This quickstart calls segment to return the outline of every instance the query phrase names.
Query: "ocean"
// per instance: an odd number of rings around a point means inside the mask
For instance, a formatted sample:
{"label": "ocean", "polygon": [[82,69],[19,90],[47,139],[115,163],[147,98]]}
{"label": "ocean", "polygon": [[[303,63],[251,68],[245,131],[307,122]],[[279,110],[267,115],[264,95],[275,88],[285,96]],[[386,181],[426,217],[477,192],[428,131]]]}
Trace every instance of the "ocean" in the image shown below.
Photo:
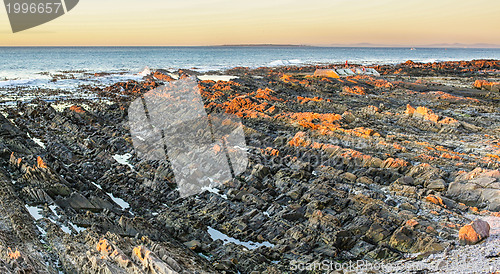
{"label": "ocean", "polygon": [[[317,64],[342,63],[346,61],[365,65],[376,64],[393,64],[412,60],[416,62],[427,62],[484,59],[500,59],[500,49],[438,48],[418,48],[414,50],[407,48],[363,48],[341,47],[306,47],[284,46],[214,46],[212,47],[0,47],[0,88],[19,86],[70,88],[84,84],[107,84],[118,81],[130,79],[137,79],[137,75],[145,68],[175,70],[180,68],[196,70],[202,72],[226,69],[241,66],[250,67]],[[70,74],[69,80],[64,77],[55,82],[51,81],[56,74]],[[113,75],[95,77],[94,74],[103,72],[112,73]]]}

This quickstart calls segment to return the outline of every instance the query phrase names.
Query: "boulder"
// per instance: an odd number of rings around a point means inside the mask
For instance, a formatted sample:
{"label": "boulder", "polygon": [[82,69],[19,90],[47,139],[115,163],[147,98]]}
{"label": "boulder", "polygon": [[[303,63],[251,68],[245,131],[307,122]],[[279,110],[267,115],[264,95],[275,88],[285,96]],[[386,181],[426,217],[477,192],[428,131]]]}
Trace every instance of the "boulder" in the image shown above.
{"label": "boulder", "polygon": [[459,240],[461,244],[472,245],[476,244],[481,241],[489,237],[490,225],[486,222],[478,219],[461,228],[459,232]]}
{"label": "boulder", "polygon": [[432,180],[427,186],[428,189],[439,191],[444,191],[446,188],[445,181],[442,179],[438,179],[436,180]]}
{"label": "boulder", "polygon": [[449,186],[447,192],[447,196],[460,202],[473,206],[478,206],[480,202],[481,198],[481,189],[478,185],[471,183],[452,182]]}
{"label": "boulder", "polygon": [[370,227],[370,229],[366,232],[365,236],[369,241],[373,243],[377,243],[385,239],[389,236],[391,235],[391,233],[379,223],[373,223]]}
{"label": "boulder", "polygon": [[500,211],[500,189],[487,188],[482,190],[481,195],[482,196],[484,201],[487,201],[488,205],[487,209],[491,211],[496,212]]}
{"label": "boulder", "polygon": [[401,185],[408,185],[413,186],[415,185],[414,180],[413,178],[408,176],[406,176],[398,178],[395,183]]}
{"label": "boulder", "polygon": [[391,237],[389,241],[389,245],[393,248],[398,250],[402,252],[409,252],[415,240],[415,234],[411,229],[406,226],[403,226],[395,231]]}
{"label": "boulder", "polygon": [[318,69],[314,72],[314,76],[317,77],[327,77],[336,78],[340,78],[336,71],[332,69]]}
{"label": "boulder", "polygon": [[499,176],[498,172],[489,170],[477,169],[469,173],[462,174],[456,177],[454,182],[450,183],[446,195],[451,198],[470,206],[483,207],[491,211],[500,211],[500,185],[497,180]]}
{"label": "boulder", "polygon": [[150,250],[143,246],[138,246],[133,249],[132,255],[132,259],[139,264],[143,266],[147,273],[156,273],[161,274],[174,273],[178,273],[171,266],[160,259],[153,253]]}
{"label": "boulder", "polygon": [[344,173],[340,176],[348,181],[353,182],[355,182],[357,178],[357,176],[351,173],[347,172]]}

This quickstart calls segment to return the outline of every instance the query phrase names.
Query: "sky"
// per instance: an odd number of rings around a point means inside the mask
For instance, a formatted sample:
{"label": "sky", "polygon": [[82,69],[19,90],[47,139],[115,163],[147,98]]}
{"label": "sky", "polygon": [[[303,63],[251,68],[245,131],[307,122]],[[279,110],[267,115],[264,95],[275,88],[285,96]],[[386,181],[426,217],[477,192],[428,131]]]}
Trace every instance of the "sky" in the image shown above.
{"label": "sky", "polygon": [[451,0],[262,0],[142,0],[80,0],[79,4],[70,12],[50,22],[22,32],[12,33],[5,8],[0,10],[0,46],[192,46],[238,44],[274,44],[329,45],[365,43],[399,46],[412,46],[447,43],[461,43],[466,44],[483,43],[500,45],[500,0],[477,0],[473,1]]}

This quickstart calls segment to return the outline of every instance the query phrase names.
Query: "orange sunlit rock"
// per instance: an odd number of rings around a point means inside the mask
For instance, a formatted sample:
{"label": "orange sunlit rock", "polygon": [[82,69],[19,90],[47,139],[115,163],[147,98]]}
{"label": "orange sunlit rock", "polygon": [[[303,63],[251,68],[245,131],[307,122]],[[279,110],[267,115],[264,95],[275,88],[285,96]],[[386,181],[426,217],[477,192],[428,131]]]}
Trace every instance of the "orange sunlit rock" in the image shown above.
{"label": "orange sunlit rock", "polygon": [[[312,98],[306,97],[304,97],[298,96],[297,99],[300,104],[304,104],[312,101],[314,102],[318,102],[325,101],[324,99],[317,97]],[[330,102],[330,100],[325,100],[328,102]]]}
{"label": "orange sunlit rock", "polygon": [[73,104],[70,108],[70,112],[71,111],[82,114],[86,112],[82,107],[74,105]]}
{"label": "orange sunlit rock", "polygon": [[255,93],[255,98],[267,100],[279,101],[283,101],[283,99],[280,99],[271,95],[275,93],[272,89],[266,88],[264,89],[258,89]]}
{"label": "orange sunlit rock", "polygon": [[318,124],[325,124],[323,125],[331,124],[342,119],[342,116],[338,114],[332,113],[325,113],[325,114],[310,112],[298,112],[294,113],[283,113],[283,114],[276,117],[277,118],[290,118],[293,120],[297,121],[301,121]]}
{"label": "orange sunlit rock", "polygon": [[232,81],[217,81],[217,83],[210,88],[214,90],[225,91],[230,91],[234,88],[233,87],[241,86],[240,84]]}
{"label": "orange sunlit rock", "polygon": [[411,219],[409,221],[408,219],[405,225],[410,227],[414,227],[418,225],[419,224],[417,220]]}
{"label": "orange sunlit rock", "polygon": [[362,95],[366,95],[366,90],[364,87],[358,86],[351,87],[347,86],[343,86],[345,87],[342,87],[342,93],[347,94]]}
{"label": "orange sunlit rock", "polygon": [[500,91],[500,83],[498,82],[491,82],[484,80],[476,80],[474,84],[474,87],[480,89],[491,91],[496,91],[496,92]]}
{"label": "orange sunlit rock", "polygon": [[222,151],[222,149],[220,145],[217,144],[213,146],[213,149],[216,154]]}
{"label": "orange sunlit rock", "polygon": [[291,75],[283,74],[280,78],[283,82],[287,83],[291,81],[292,80]]}
{"label": "orange sunlit rock", "polygon": [[23,158],[19,158],[15,157],[14,152],[12,152],[10,158],[10,163],[18,167],[21,165],[22,159]]}
{"label": "orange sunlit rock", "polygon": [[364,138],[368,138],[372,136],[380,137],[381,135],[372,129],[361,127],[356,128],[351,130],[345,130],[345,132],[349,133],[356,136]]}
{"label": "orange sunlit rock", "polygon": [[133,254],[141,263],[145,263],[145,262],[148,258],[151,252],[151,251],[147,249],[142,246],[138,246],[134,248],[133,249]]}
{"label": "orange sunlit rock", "polygon": [[338,74],[337,74],[335,70],[331,69],[318,69],[314,72],[314,76],[317,77],[325,77],[336,78],[340,78]]}
{"label": "orange sunlit rock", "polygon": [[473,245],[479,242],[488,237],[490,232],[490,225],[486,222],[478,219],[465,226],[460,229],[459,234],[459,239],[462,244]]}
{"label": "orange sunlit rock", "polygon": [[19,252],[17,248],[16,249],[15,251],[12,251],[10,247],[8,249],[8,256],[11,260],[15,260],[19,258],[20,256],[21,258],[21,253]]}
{"label": "orange sunlit rock", "polygon": [[269,147],[265,148],[267,149],[261,149],[261,152],[265,154],[266,155],[275,156],[279,156],[279,151],[276,149]]}
{"label": "orange sunlit rock", "polygon": [[420,94],[426,95],[430,95],[434,97],[435,97],[436,100],[452,100],[454,101],[467,100],[475,102],[479,102],[479,100],[474,98],[467,97],[463,98],[465,97],[456,96],[442,91],[434,91],[430,92],[425,92]]}
{"label": "orange sunlit rock", "polygon": [[295,136],[289,141],[289,145],[299,147],[306,147],[310,145],[311,144],[310,142],[305,140],[305,136],[306,136],[305,132],[297,132]]}
{"label": "orange sunlit rock", "polygon": [[438,115],[437,115],[431,110],[425,107],[421,106],[416,108],[416,109],[409,104],[408,103],[405,113],[411,117],[415,117],[434,122],[434,123],[438,123],[439,117]]}
{"label": "orange sunlit rock", "polygon": [[39,155],[37,158],[37,167],[40,168],[47,168],[47,166],[44,162],[42,158]]}
{"label": "orange sunlit rock", "polygon": [[430,195],[426,197],[426,200],[434,204],[439,205],[445,208],[446,208],[446,206],[443,202],[442,198],[439,197],[434,195]]}
{"label": "orange sunlit rock", "polygon": [[224,105],[227,113],[231,113],[235,114],[240,117],[248,117],[252,118],[263,117],[270,117],[263,112],[267,109],[273,106],[265,102],[259,102],[254,98],[247,96],[240,96],[235,98],[229,102],[225,102]]}
{"label": "orange sunlit rock", "polygon": [[110,245],[106,239],[100,239],[96,247],[97,251],[102,252],[100,253],[106,256],[110,255],[113,251],[113,249],[111,245]]}
{"label": "orange sunlit rock", "polygon": [[398,158],[394,159],[395,158],[387,158],[383,163],[381,167],[384,168],[398,168],[408,166],[409,164],[408,162]]}
{"label": "orange sunlit rock", "polygon": [[421,116],[426,120],[428,120],[437,123],[437,122],[439,118],[436,114],[433,113],[433,111],[425,107],[418,107],[415,114],[413,115]]}
{"label": "orange sunlit rock", "polygon": [[439,121],[439,124],[452,124],[459,123],[458,120],[457,120],[453,118],[447,117]]}
{"label": "orange sunlit rock", "polygon": [[166,81],[170,82],[176,80],[169,75],[164,73],[163,73],[159,71],[155,71],[153,75],[153,77],[154,77],[159,80],[164,81]]}
{"label": "orange sunlit rock", "polygon": [[383,79],[378,79],[368,75],[355,75],[357,76],[352,76],[351,80],[355,79],[358,80],[375,87],[376,88],[390,88],[394,87],[393,83]]}
{"label": "orange sunlit rock", "polygon": [[407,104],[407,107],[405,113],[406,115],[413,116],[414,112],[415,114],[416,109],[414,108],[409,104]]}

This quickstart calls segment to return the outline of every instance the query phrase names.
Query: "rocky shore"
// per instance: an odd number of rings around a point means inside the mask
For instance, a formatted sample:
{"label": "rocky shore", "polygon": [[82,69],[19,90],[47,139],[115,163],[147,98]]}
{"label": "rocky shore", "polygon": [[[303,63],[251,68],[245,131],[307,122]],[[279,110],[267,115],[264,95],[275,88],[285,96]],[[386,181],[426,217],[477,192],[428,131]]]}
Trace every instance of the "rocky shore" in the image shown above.
{"label": "rocky shore", "polygon": [[[36,94],[37,99],[1,105],[0,125],[0,272],[6,273],[322,273],[327,269],[293,269],[298,265],[312,265],[327,261],[339,265],[352,262],[392,265],[391,272],[405,273],[410,269],[419,273],[447,272],[445,267],[461,260],[457,254],[470,252],[480,274],[500,271],[500,170],[500,60],[479,60],[469,62],[415,63],[410,61],[397,65],[373,66],[382,76],[359,75],[337,78],[313,76],[316,69],[332,69],[335,65],[248,69],[235,68],[219,74],[235,76],[229,81],[197,80],[208,113],[232,113],[242,120],[250,160],[246,171],[219,187],[194,196],[179,198],[170,164],[162,162],[140,159],[134,150],[128,122],[128,105],[143,94],[178,77],[201,76],[195,71],[181,70],[171,73],[157,69],[139,81],[122,82],[106,87],[83,87],[89,98],[44,102],[44,94],[53,96],[55,91],[15,91]],[[490,237],[472,246],[460,246],[459,229],[477,218],[491,223]],[[383,269],[366,268],[343,271],[388,272]]]}

